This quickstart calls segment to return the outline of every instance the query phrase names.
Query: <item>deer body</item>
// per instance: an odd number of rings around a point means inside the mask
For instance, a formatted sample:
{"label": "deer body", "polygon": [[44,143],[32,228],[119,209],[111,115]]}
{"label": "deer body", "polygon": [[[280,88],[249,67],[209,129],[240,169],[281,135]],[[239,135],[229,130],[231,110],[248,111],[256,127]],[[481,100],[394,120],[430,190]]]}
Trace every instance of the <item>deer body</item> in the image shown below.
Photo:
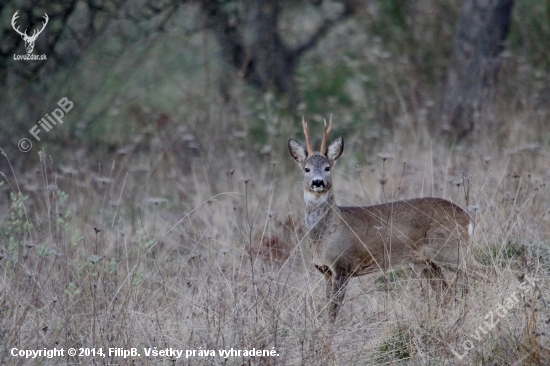
{"label": "deer body", "polygon": [[306,147],[291,139],[289,143],[290,153],[304,171],[303,187],[306,210],[306,223],[309,229],[314,251],[314,264],[325,276],[327,284],[326,296],[330,304],[329,308],[331,321],[334,322],[345,295],[345,288],[350,277],[364,275],[377,270],[386,270],[394,266],[413,265],[422,275],[431,279],[430,284],[438,290],[447,287],[440,267],[444,267],[456,271],[465,271],[466,267],[485,271],[485,267],[475,261],[468,251],[469,235],[472,231],[473,225],[468,214],[458,206],[446,200],[438,198],[419,198],[366,207],[338,207],[334,201],[331,173],[332,167],[343,151],[343,138],[338,138],[325,149],[327,136],[332,124],[326,125],[320,152],[314,152],[309,142],[307,124],[303,120],[303,126],[306,137]]}
{"label": "deer body", "polygon": [[[461,258],[453,253],[460,248],[460,243],[468,240],[469,217],[461,208],[448,201],[437,198],[421,198],[367,207],[340,207],[333,205],[317,222],[310,226],[311,220],[306,219],[313,245],[317,252],[315,263],[317,268],[325,267],[333,272],[343,268],[352,276],[359,276],[379,269],[386,270],[394,266],[429,260],[448,268],[453,267],[458,268]],[[306,207],[307,216],[319,217],[319,215]]]}

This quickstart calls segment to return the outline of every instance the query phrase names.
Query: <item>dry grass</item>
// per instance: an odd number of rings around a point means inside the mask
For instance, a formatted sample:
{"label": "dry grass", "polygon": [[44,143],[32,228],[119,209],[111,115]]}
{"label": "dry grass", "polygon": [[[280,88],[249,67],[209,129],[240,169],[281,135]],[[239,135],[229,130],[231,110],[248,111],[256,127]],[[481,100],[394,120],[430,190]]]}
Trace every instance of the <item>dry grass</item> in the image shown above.
{"label": "dry grass", "polygon": [[[93,170],[75,160],[67,166],[55,165],[55,156],[41,155],[40,165],[25,173],[5,171],[1,209],[0,339],[2,364],[24,364],[28,361],[10,356],[11,347],[22,349],[101,347],[137,348],[142,356],[131,360],[118,357],[39,359],[38,363],[171,364],[171,357],[145,357],[143,348],[195,350],[215,350],[216,356],[177,359],[175,364],[280,365],[394,365],[546,365],[550,359],[550,253],[548,216],[550,208],[548,188],[550,153],[546,146],[530,145],[526,133],[508,141],[506,150],[481,141],[466,148],[444,146],[436,141],[423,144],[424,137],[411,141],[409,133],[396,134],[393,140],[381,138],[374,146],[363,136],[351,137],[337,170],[336,193],[339,204],[371,204],[398,199],[431,195],[450,199],[469,209],[477,222],[472,246],[476,259],[496,269],[493,281],[472,281],[468,294],[457,288],[455,304],[441,307],[424,282],[405,271],[391,271],[385,278],[380,272],[353,280],[332,336],[323,318],[323,277],[311,266],[309,243],[304,226],[300,184],[301,176],[287,154],[285,143],[273,144],[271,155],[256,157],[241,154],[239,149],[210,150],[208,157],[184,160],[180,153],[154,145],[167,136],[160,133],[146,148],[123,151],[113,165]],[[277,357],[219,357],[218,349],[276,349]],[[501,321],[479,340],[471,340],[479,326],[485,327],[489,310]],[[519,300],[501,319],[496,311],[515,291]],[[520,297],[518,287],[525,275],[538,280]],[[463,341],[470,352],[461,359],[452,353],[464,354]],[[358,167],[352,156],[360,156],[363,165]],[[220,149],[229,145],[218,139]],[[5,168],[10,157],[3,156]]]}
{"label": "dry grass", "polygon": [[[5,89],[7,106],[2,124],[25,131],[64,95],[76,104],[65,122],[33,149],[48,148],[34,167],[31,155],[0,156],[0,291],[0,364],[343,365],[550,365],[550,197],[547,184],[550,179],[548,117],[547,32],[541,32],[537,24],[547,27],[543,11],[527,12],[532,6],[518,3],[511,50],[504,60],[489,122],[482,115],[470,142],[451,146],[434,138],[457,5],[457,1],[408,2],[407,6],[418,10],[406,28],[396,31],[390,10],[365,7],[360,17],[340,25],[300,61],[297,78],[301,95],[297,111],[289,111],[269,93],[259,96],[218,61],[218,48],[209,33],[186,36],[178,20],[173,30],[134,45],[121,55],[109,58],[104,47],[91,47],[77,66],[45,82],[47,93],[28,93],[28,82]],[[301,194],[301,175],[288,153],[287,140],[301,133],[298,116],[288,115],[304,113],[313,126],[333,112],[335,124],[333,135],[345,134],[346,148],[335,169],[336,200],[340,205],[366,205],[414,197],[441,196],[469,209],[476,221],[472,250],[476,258],[496,271],[492,281],[473,280],[468,293],[458,286],[452,306],[440,306],[425,282],[404,270],[353,278],[332,335],[324,320],[324,279],[312,265]],[[30,360],[10,356],[13,347],[29,350],[80,347],[139,349],[142,357],[70,357]],[[276,349],[276,357],[146,357],[143,348],[190,350]],[[538,280],[520,296],[518,288],[527,276]],[[486,335],[479,327],[486,329],[490,310],[498,324]],[[492,123],[495,127],[487,135],[479,126]],[[521,33],[534,45],[522,45]],[[28,94],[41,96],[27,104]],[[505,316],[501,304],[511,305]],[[308,25],[306,17],[296,23]]]}

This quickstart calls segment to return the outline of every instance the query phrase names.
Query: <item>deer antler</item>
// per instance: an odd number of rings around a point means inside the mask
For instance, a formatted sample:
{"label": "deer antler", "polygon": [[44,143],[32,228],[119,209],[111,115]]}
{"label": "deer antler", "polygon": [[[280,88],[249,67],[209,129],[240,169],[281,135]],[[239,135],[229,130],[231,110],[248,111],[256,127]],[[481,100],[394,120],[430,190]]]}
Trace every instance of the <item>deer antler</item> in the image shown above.
{"label": "deer antler", "polygon": [[303,131],[305,136],[306,142],[306,147],[308,156],[314,152],[312,147],[311,146],[309,138],[309,134],[307,124],[303,116],[302,121]]}
{"label": "deer antler", "polygon": [[332,114],[331,114],[328,127],[327,129],[327,123],[325,119],[324,122],[324,131],[322,140],[321,145],[320,152],[322,155],[326,155],[326,144],[329,131],[330,132],[332,125]]}
{"label": "deer antler", "polygon": [[42,32],[45,28],[49,20],[49,18],[47,14],[45,13],[46,14],[42,17],[45,18],[45,22],[43,22],[43,26],[41,30],[39,31],[35,30],[34,29],[33,34],[30,38],[36,39]]}
{"label": "deer antler", "polygon": [[45,22],[43,22],[43,26],[41,30],[34,30],[32,36],[28,36],[26,33],[27,29],[23,32],[19,31],[18,26],[16,28],[16,20],[19,16],[17,10],[16,12],[12,18],[11,24],[14,30],[19,34],[26,40],[24,41],[35,41],[38,36],[39,35],[40,35],[45,28],[48,23],[49,19],[48,15],[46,14],[42,17],[45,18]]}
{"label": "deer antler", "polygon": [[18,15],[18,11],[15,11],[17,12],[13,15],[11,23],[13,29],[19,34],[24,37],[28,37],[25,29],[25,32],[23,33],[18,29],[19,27],[17,26],[16,28],[16,20],[19,16]]}

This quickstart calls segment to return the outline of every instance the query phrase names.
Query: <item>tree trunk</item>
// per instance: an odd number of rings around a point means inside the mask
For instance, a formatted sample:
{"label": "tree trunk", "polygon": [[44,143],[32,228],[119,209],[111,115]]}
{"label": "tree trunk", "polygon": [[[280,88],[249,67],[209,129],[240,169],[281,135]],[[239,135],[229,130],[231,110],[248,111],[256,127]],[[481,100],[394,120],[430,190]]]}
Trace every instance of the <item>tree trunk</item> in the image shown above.
{"label": "tree trunk", "polygon": [[[202,0],[201,4],[209,22],[218,38],[222,47],[222,55],[228,63],[235,68],[246,81],[262,89],[272,89],[283,95],[295,89],[293,80],[296,58],[292,51],[284,44],[279,35],[277,25],[281,8],[280,0],[273,1],[263,0],[256,0],[252,2],[251,15],[247,14],[245,19],[232,19],[228,13],[224,11],[220,3],[209,0]],[[251,30],[249,38],[245,36],[247,26]]]}
{"label": "tree trunk", "polygon": [[295,98],[295,92],[294,75],[297,55],[288,47],[283,42],[279,34],[278,25],[278,21],[281,9],[281,5],[279,1],[267,0],[256,0],[253,11],[252,32],[254,36],[254,40],[251,48],[254,53],[255,70],[264,88],[273,89],[282,94],[286,94],[291,98]]}
{"label": "tree trunk", "polygon": [[358,6],[357,0],[342,0],[338,1],[344,6],[342,12],[333,17],[324,19],[312,35],[302,43],[293,47],[286,45],[284,41],[284,32],[280,32],[278,25],[279,19],[283,6],[289,6],[289,2],[281,0],[252,0],[244,12],[235,17],[230,15],[223,6],[223,1],[199,0],[209,27],[214,30],[222,48],[222,56],[226,62],[239,72],[243,79],[263,90],[272,90],[282,95],[286,95],[292,103],[298,100],[296,84],[294,78],[296,66],[302,54],[315,46],[322,37],[334,26],[353,14]]}
{"label": "tree trunk", "polygon": [[473,130],[484,127],[481,123],[490,129],[491,122],[487,121],[492,102],[492,96],[498,73],[501,59],[500,55],[504,47],[504,42],[509,32],[513,0],[463,0],[453,40],[453,52],[451,62],[447,74],[442,121],[442,128],[443,132],[449,133],[451,138],[460,140],[469,135]]}

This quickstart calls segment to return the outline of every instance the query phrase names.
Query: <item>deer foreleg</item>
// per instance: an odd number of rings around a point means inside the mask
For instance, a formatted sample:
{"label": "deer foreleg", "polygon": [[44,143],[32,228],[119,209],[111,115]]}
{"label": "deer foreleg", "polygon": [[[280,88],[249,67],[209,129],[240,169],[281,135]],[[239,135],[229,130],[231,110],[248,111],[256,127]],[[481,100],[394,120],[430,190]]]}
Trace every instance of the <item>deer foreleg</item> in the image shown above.
{"label": "deer foreleg", "polygon": [[334,323],[336,320],[339,311],[345,297],[345,293],[349,278],[349,275],[345,273],[343,269],[339,269],[332,272],[332,286],[330,298],[330,303],[329,307],[330,317],[331,322]]}

